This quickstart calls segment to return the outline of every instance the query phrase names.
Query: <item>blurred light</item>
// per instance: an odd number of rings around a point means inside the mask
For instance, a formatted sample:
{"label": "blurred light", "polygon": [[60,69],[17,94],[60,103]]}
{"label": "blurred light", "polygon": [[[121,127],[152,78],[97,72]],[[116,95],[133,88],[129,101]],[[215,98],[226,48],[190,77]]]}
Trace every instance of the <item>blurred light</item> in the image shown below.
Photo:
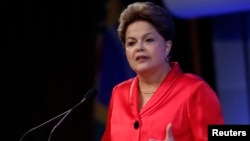
{"label": "blurred light", "polygon": [[208,16],[214,16],[224,14],[239,12],[245,11],[249,11],[250,9],[250,0],[163,0],[163,2],[166,8],[175,16],[181,18],[187,18],[185,19],[192,18],[196,18]]}

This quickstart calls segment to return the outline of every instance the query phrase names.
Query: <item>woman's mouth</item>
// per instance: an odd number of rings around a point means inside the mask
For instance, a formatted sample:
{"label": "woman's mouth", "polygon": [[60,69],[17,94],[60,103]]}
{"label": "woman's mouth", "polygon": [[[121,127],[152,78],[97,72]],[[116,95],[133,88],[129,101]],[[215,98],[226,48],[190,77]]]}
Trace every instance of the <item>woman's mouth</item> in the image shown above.
{"label": "woman's mouth", "polygon": [[136,61],[140,60],[144,60],[148,58],[147,56],[137,56],[136,59]]}

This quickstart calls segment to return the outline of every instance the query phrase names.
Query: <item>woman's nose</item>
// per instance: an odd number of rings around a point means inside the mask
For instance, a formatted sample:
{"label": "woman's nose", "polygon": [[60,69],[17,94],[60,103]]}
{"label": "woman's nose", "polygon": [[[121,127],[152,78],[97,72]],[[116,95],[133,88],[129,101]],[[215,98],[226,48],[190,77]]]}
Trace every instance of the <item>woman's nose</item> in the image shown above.
{"label": "woman's nose", "polygon": [[138,44],[136,52],[139,52],[144,51],[144,48],[142,44]]}
{"label": "woman's nose", "polygon": [[138,48],[136,52],[141,52],[145,50],[142,48]]}

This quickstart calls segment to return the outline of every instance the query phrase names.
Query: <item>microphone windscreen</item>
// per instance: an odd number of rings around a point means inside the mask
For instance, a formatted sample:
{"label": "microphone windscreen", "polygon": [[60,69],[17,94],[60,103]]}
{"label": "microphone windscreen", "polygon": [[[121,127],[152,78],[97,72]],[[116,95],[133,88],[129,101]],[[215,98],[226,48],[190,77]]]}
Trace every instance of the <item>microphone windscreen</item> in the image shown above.
{"label": "microphone windscreen", "polygon": [[93,88],[89,90],[84,96],[85,100],[88,99],[92,98],[97,95],[98,92],[97,91],[95,88]]}

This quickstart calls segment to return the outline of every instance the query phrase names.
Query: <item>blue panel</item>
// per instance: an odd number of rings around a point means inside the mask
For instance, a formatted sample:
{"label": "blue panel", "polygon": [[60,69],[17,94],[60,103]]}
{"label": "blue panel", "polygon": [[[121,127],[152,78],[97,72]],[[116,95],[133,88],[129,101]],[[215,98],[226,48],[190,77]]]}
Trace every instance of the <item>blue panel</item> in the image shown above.
{"label": "blue panel", "polygon": [[135,76],[135,74],[131,69],[126,59],[125,52],[125,50],[120,41],[118,38],[118,35],[116,35],[116,29],[117,29],[116,25],[115,25],[106,29],[103,34],[104,39],[103,43],[103,47],[101,53],[101,62],[98,79],[99,83],[99,102],[107,106],[108,106],[112,91],[112,88],[117,84],[131,77]]}
{"label": "blue panel", "polygon": [[216,80],[217,86],[217,90],[222,106],[226,124],[249,124],[249,100],[248,96],[247,75],[245,59],[246,54],[244,48],[245,47],[244,42],[242,31],[247,30],[242,26],[244,21],[241,14],[235,14],[233,15],[221,16],[213,19],[212,24],[213,22],[212,34],[213,32],[213,45],[215,65]]}
{"label": "blue panel", "polygon": [[246,50],[246,55],[247,53],[246,58],[247,72],[248,82],[247,80],[248,92],[248,99],[249,115],[249,122],[250,120],[250,12],[249,12],[247,13],[246,14],[245,19],[246,33],[246,37],[245,41],[246,47],[245,46]]}
{"label": "blue panel", "polygon": [[225,14],[238,12],[243,11],[249,11],[250,9],[250,0],[163,0],[163,2],[168,9],[177,17],[182,18],[195,18],[207,16],[211,16]]}

